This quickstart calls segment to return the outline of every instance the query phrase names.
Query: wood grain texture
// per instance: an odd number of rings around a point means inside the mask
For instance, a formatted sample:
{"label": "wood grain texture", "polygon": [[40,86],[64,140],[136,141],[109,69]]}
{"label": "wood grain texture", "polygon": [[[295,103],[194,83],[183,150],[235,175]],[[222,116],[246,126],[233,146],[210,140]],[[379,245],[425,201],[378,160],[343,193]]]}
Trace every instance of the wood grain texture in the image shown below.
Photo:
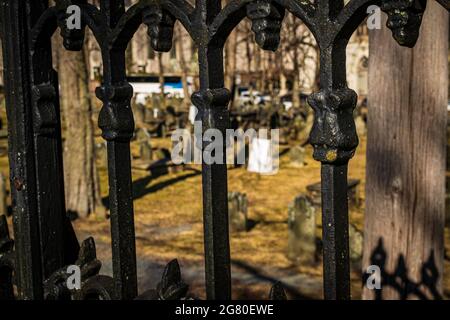
{"label": "wood grain texture", "polygon": [[448,71],[447,59],[448,51],[448,14],[436,1],[430,1],[424,19],[419,40],[414,49],[402,48],[396,44],[387,28],[370,32],[369,99],[365,232],[363,267],[365,271],[370,264],[386,262],[382,271],[384,283],[380,293],[364,288],[363,299],[439,298],[442,291],[442,282],[444,247],[445,185],[445,171]]}

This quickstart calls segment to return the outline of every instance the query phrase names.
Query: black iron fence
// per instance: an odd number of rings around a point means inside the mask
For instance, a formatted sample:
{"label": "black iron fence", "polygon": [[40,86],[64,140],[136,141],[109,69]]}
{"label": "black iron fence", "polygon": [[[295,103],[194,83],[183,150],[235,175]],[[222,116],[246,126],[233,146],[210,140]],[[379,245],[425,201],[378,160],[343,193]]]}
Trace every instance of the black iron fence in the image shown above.
{"label": "black iron fence", "polygon": [[[286,9],[301,20],[311,30],[320,48],[320,91],[309,97],[309,103],[316,113],[310,141],[314,148],[314,158],[322,163],[322,193],[324,260],[324,291],[326,299],[350,299],[348,239],[347,166],[359,143],[352,115],[357,99],[356,93],[346,86],[345,51],[350,37],[367,15],[367,7],[378,4],[389,17],[388,25],[399,44],[411,47],[416,43],[426,0],[351,0],[346,4],[341,0],[231,0],[223,8],[220,0],[195,0],[195,7],[184,0],[142,0],[125,11],[124,0],[101,0],[99,8],[83,0],[56,0],[56,5],[49,7],[49,0],[2,0],[0,13],[9,137],[10,173],[13,205],[14,241],[10,239],[5,218],[0,218],[0,299],[14,299],[14,284],[21,299],[178,299],[184,297],[188,288],[181,280],[177,261],[170,262],[158,287],[137,297],[136,259],[130,157],[130,141],[135,130],[130,102],[134,90],[126,81],[125,49],[141,23],[147,25],[152,47],[158,51],[170,51],[174,25],[178,19],[198,47],[200,78],[200,90],[192,95],[192,102],[199,108],[204,130],[215,128],[223,131],[230,126],[227,106],[230,100],[230,93],[224,86],[223,48],[228,36],[242,19],[249,17],[257,44],[267,50],[276,50],[280,40],[279,34]],[[95,245],[92,239],[85,240],[80,246],[65,212],[58,78],[52,67],[51,37],[59,26],[66,50],[82,50],[85,28],[90,28],[101,49],[103,61],[103,83],[95,92],[103,104],[98,121],[103,138],[107,141],[113,271],[113,277],[99,275],[100,263],[96,258]],[[227,164],[202,165],[206,289],[207,299],[231,299],[231,284],[227,197]],[[67,264],[81,267],[82,290],[70,291],[65,284]],[[81,10],[81,29],[68,29],[67,7],[76,4]],[[269,295],[274,299],[286,298],[280,286],[276,284]],[[440,1],[447,9],[449,1]]]}

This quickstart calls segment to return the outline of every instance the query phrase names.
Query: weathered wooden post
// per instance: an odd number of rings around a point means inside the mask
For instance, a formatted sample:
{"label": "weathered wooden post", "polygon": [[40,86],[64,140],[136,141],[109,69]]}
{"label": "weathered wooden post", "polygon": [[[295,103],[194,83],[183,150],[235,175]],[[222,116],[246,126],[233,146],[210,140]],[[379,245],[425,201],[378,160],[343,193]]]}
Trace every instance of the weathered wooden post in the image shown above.
{"label": "weathered wooden post", "polygon": [[[413,283],[420,283],[424,274],[422,266],[432,267],[438,275],[434,280],[431,276],[425,285],[426,297],[432,299],[437,291],[442,294],[442,275],[444,271],[445,170],[446,132],[448,93],[448,13],[435,1],[428,1],[417,45],[412,49],[401,48],[391,40],[388,30],[374,30],[370,33],[369,90],[368,100],[369,104],[366,182],[366,203],[364,257],[363,268],[373,265],[372,256],[379,249],[383,249],[386,255],[385,264],[379,267],[384,274],[398,274],[400,258],[407,273],[407,280],[401,279],[397,285],[382,285],[381,294],[383,299],[418,298],[409,290]],[[375,299],[374,291],[364,287],[363,299]],[[413,18],[414,12],[404,13]]]}

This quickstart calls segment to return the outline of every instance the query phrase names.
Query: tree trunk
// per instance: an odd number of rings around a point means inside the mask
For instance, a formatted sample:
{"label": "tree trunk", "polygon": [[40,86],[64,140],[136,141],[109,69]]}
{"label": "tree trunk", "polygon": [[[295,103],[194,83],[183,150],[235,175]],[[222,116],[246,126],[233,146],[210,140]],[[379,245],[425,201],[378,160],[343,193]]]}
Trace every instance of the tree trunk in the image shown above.
{"label": "tree trunk", "polygon": [[131,74],[135,73],[134,66],[133,51],[133,41],[130,41],[130,42],[126,50],[126,66],[127,74]]}
{"label": "tree trunk", "polygon": [[237,50],[237,30],[234,30],[231,34],[226,43],[225,50],[226,53],[225,56],[226,61],[225,66],[225,88],[226,88],[233,92],[235,83],[236,66]]}
{"label": "tree trunk", "polygon": [[104,208],[101,203],[99,180],[95,162],[94,125],[92,117],[93,107],[89,92],[89,75],[87,65],[87,55],[86,51],[78,52],[71,52],[64,49],[60,44],[59,49],[58,66],[61,101],[65,125],[64,160],[66,203],[67,211],[72,214],[84,218],[93,213],[104,214]]}
{"label": "tree trunk", "polygon": [[292,106],[295,108],[300,108],[300,69],[301,71],[299,60],[298,49],[296,46],[294,49],[294,64],[292,92]]}
{"label": "tree trunk", "polygon": [[444,248],[445,171],[448,68],[447,64],[448,46],[448,13],[434,1],[430,1],[424,18],[419,41],[414,49],[403,48],[396,44],[387,28],[371,31],[370,36],[368,141],[367,146],[367,165],[365,235],[363,266],[365,272],[369,265],[377,265],[381,268],[382,290],[370,290],[364,285],[363,299],[418,299],[442,297],[442,287]]}
{"label": "tree trunk", "polygon": [[183,42],[184,40],[181,26],[179,24],[176,29],[176,50],[178,54],[178,59],[180,64],[181,72],[181,77],[184,97],[183,101],[185,110],[189,111],[190,106],[191,102],[187,79],[189,70],[185,58],[185,54]]}
{"label": "tree trunk", "polygon": [[164,70],[163,56],[161,52],[160,53],[159,51],[158,56],[159,77],[160,93],[161,101],[160,99],[161,105],[161,107],[164,108],[166,107],[165,91],[165,87]]}

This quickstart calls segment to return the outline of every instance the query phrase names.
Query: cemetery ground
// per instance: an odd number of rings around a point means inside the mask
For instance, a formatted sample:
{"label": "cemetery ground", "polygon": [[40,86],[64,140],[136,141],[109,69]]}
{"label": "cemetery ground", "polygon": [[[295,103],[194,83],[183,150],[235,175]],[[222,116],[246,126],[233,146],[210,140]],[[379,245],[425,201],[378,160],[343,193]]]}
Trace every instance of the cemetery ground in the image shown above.
{"label": "cemetery ground", "polygon": [[[243,168],[230,168],[228,174],[229,192],[246,193],[248,201],[248,216],[250,224],[248,231],[230,233],[230,237],[234,299],[267,299],[271,284],[279,280],[283,283],[290,298],[299,299],[307,298],[320,299],[322,295],[322,263],[320,254],[316,263],[309,265],[297,265],[287,258],[288,232],[288,205],[300,194],[307,194],[306,187],[312,183],[318,182],[320,177],[320,164],[313,160],[311,147],[306,146],[305,165],[301,167],[291,165],[287,146],[281,146],[280,169],[276,175],[264,176],[248,172]],[[201,177],[200,166],[152,177],[147,170],[133,170],[133,181],[136,239],[139,285],[140,292],[153,287],[160,278],[163,268],[170,260],[177,258],[181,266],[183,279],[190,285],[190,294],[204,299],[204,272]],[[103,265],[101,273],[112,274],[109,219],[99,216],[92,216],[86,220],[77,220],[73,222],[79,241],[93,235],[96,242],[98,258],[102,261]],[[359,231],[363,229],[365,173],[365,150],[366,140],[363,136],[354,159],[350,163],[350,179],[359,179],[358,194],[361,206],[351,208],[350,221]],[[352,299],[359,299],[362,285],[360,268],[356,262],[352,272]],[[104,162],[98,161],[103,198],[107,204],[107,174]],[[450,259],[446,256],[444,285],[446,298],[450,297]],[[0,171],[4,176],[8,177],[8,161],[6,152],[2,152],[0,158]],[[170,140],[152,138],[152,148],[170,147]],[[320,210],[316,210],[316,238],[321,239],[321,227]],[[450,230],[446,228],[446,255],[450,255]],[[132,143],[133,161],[137,160],[139,153],[139,144]],[[3,138],[0,142],[1,149],[5,151],[7,140]],[[10,215],[8,222],[12,220]]]}

